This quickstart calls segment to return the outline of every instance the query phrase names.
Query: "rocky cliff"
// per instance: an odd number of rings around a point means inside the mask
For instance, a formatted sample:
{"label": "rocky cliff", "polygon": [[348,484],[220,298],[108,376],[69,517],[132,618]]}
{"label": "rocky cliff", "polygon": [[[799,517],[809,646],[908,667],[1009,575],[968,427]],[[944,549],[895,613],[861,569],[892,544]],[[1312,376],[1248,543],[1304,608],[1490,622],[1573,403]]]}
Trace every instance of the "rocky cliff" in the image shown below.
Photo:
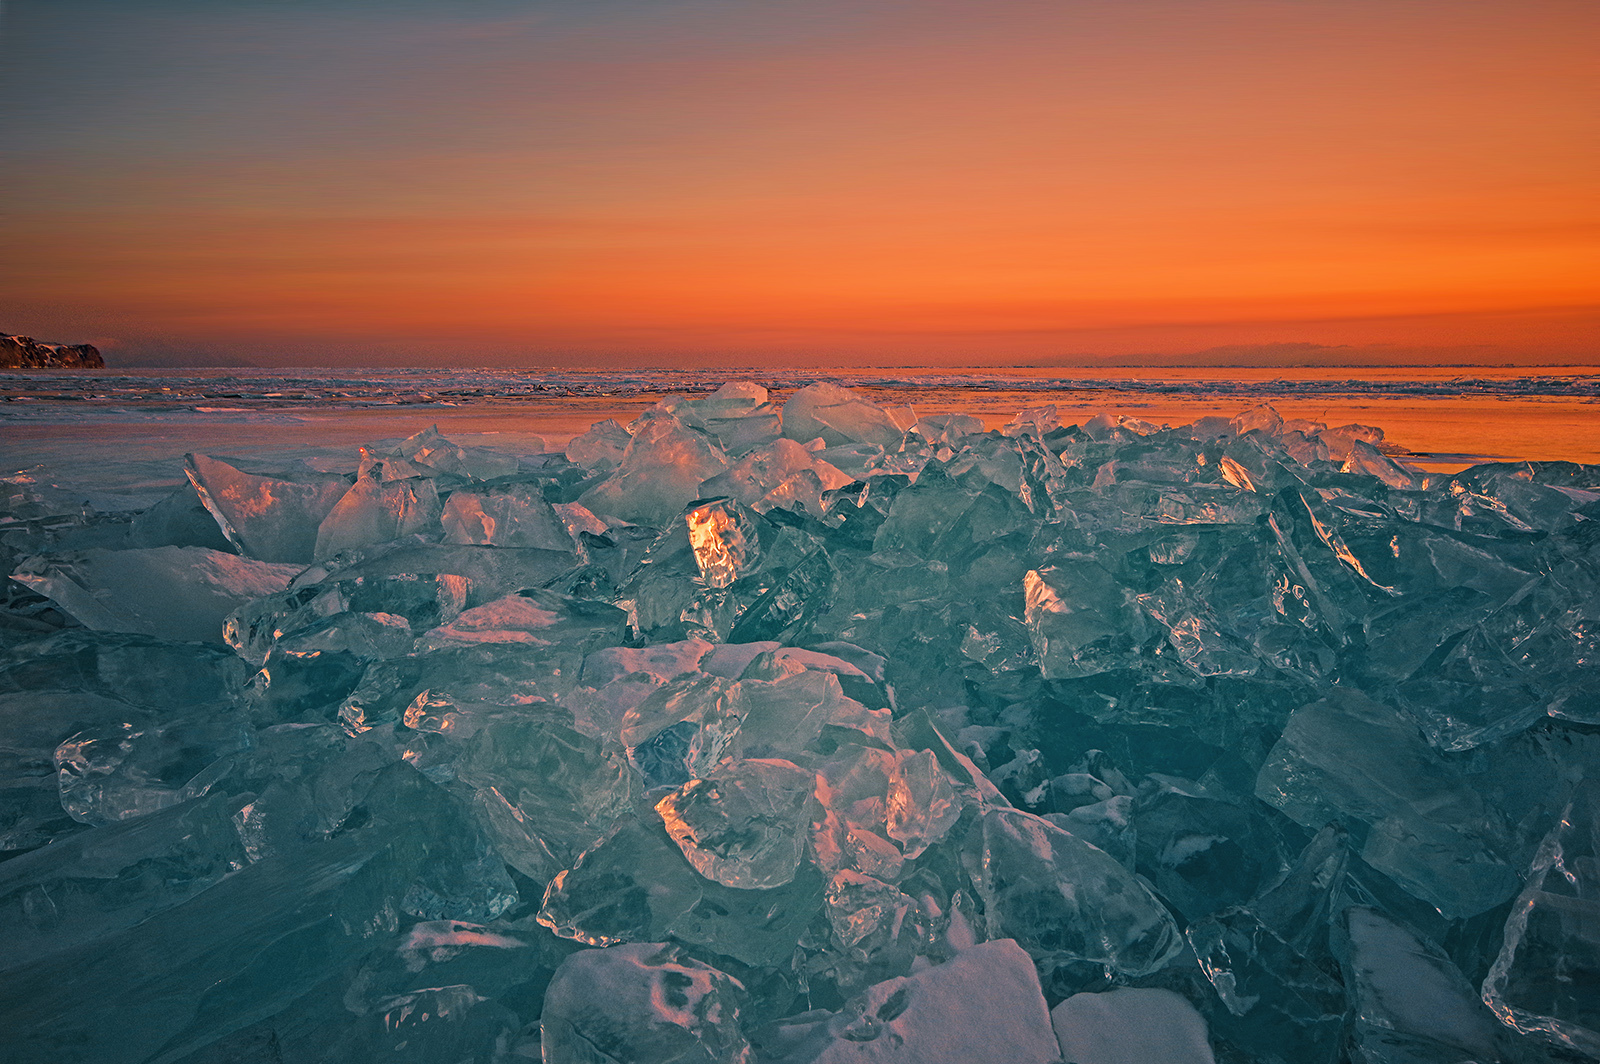
{"label": "rocky cliff", "polygon": [[37,368],[105,368],[104,359],[94,346],[87,344],[70,345],[39,342],[28,336],[0,335],[0,369]]}

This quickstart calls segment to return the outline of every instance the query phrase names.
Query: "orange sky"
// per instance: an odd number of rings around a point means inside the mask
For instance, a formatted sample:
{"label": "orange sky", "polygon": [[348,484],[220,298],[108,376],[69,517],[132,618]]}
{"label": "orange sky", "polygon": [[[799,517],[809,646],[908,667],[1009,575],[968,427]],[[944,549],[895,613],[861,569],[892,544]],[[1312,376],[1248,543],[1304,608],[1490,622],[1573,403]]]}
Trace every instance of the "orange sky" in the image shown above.
{"label": "orange sky", "polygon": [[0,328],[103,344],[114,360],[152,352],[228,351],[257,361],[680,362],[799,360],[1073,361],[1273,344],[1338,345],[1356,358],[1593,362],[1600,323],[1600,65],[1592,62],[1600,11],[1594,3],[1462,3],[1439,0],[944,3],[706,0],[415,3],[30,2],[8,3],[0,28],[13,67],[0,76],[7,246],[0,272]]}

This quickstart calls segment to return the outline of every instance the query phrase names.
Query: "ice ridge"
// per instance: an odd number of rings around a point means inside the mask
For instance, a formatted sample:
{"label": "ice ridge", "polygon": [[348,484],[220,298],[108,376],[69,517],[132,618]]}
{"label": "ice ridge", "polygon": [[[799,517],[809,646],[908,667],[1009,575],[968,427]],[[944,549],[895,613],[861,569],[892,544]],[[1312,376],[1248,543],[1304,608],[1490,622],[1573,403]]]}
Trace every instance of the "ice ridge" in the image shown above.
{"label": "ice ridge", "polygon": [[1268,406],[1173,427],[1104,414],[1074,426],[1043,405],[992,431],[976,418],[882,408],[831,381],[799,381],[785,402],[749,381],[664,400],[629,424],[600,423],[557,453],[463,447],[429,428],[391,450],[364,448],[343,471],[189,457],[180,489],[143,512],[102,511],[31,485],[0,498],[0,548],[12,577],[0,627],[0,1059],[22,1062],[513,1062],[1130,1061],[1451,1064],[1600,1058],[1600,467],[1527,461],[1428,474],[1384,451],[1377,429],[1286,420]]}

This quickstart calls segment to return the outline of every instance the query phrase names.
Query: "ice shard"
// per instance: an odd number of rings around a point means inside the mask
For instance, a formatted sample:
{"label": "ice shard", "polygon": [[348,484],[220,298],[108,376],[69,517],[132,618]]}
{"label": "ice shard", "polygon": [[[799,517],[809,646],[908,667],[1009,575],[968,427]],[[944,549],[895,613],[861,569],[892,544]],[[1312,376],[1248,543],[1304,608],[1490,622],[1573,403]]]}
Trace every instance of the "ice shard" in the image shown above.
{"label": "ice shard", "polygon": [[1479,793],[1456,765],[1434,752],[1396,711],[1351,691],[1337,691],[1328,698],[1295,711],[1256,780],[1256,794],[1304,826],[1315,830],[1343,815],[1364,825],[1368,829],[1362,857],[1450,917],[1473,916],[1509,898],[1517,889],[1518,875],[1503,855],[1505,844]]}
{"label": "ice shard", "polygon": [[385,543],[416,534],[438,537],[441,511],[437,489],[432,479],[415,475],[388,480],[365,474],[360,477],[319,524],[313,554],[314,560],[323,561],[343,551]]}
{"label": "ice shard", "polygon": [[55,752],[61,806],[74,819],[87,824],[104,824],[141,816],[207,792],[227,766],[217,764],[228,755],[248,748],[252,740],[242,721],[224,712],[211,717],[166,719],[159,721],[124,722],[81,730],[64,741]]}
{"label": "ice shard", "polygon": [[828,448],[854,444],[866,444],[882,448],[898,446],[903,433],[881,409],[844,388],[828,383],[816,383],[800,389],[784,403],[783,428],[785,437],[802,443],[820,437]]}
{"label": "ice shard", "polygon": [[749,381],[728,381],[706,398],[671,397],[664,403],[676,416],[713,436],[730,456],[737,457],[755,448],[771,443],[780,436],[782,415],[778,406],[770,401],[767,388]]}
{"label": "ice shard", "polygon": [[577,952],[559,968],[546,991],[540,1023],[543,1059],[550,1064],[591,1064],[598,1061],[650,1061],[665,1064],[743,1064],[752,1057],[739,1023],[739,1001],[743,988],[737,980],[660,942]]}
{"label": "ice shard", "polygon": [[520,464],[516,458],[484,448],[470,448],[459,445],[443,436],[434,425],[402,441],[397,453],[410,463],[443,475],[474,481],[489,481],[516,473]]}
{"label": "ice shard", "polygon": [[1515,902],[1505,925],[1503,945],[1482,986],[1483,1000],[1506,1025],[1549,1044],[1594,1058],[1600,1057],[1600,915],[1600,780],[1583,781],[1558,821],[1541,843],[1524,889]]}
{"label": "ice shard", "polygon": [[420,637],[420,644],[428,649],[491,644],[516,644],[541,647],[570,646],[580,655],[620,638],[624,617],[616,608],[552,591],[528,590],[508,595],[462,611],[448,624],[439,626]]}
{"label": "ice shard", "polygon": [[101,631],[139,633],[176,641],[222,642],[225,618],[244,604],[285,589],[302,567],[258,561],[200,546],[114,550],[96,549],[24,559],[11,578],[52,599],[86,627]]}
{"label": "ice shard", "polygon": [[632,425],[632,435],[619,464],[606,478],[583,493],[577,501],[598,514],[612,516],[636,523],[660,527],[677,517],[687,503],[699,495],[701,483],[723,471],[728,464],[724,452],[708,435],[688,427],[665,410],[650,410]]}
{"label": "ice shard", "polygon": [[1049,679],[1073,679],[1104,672],[1126,665],[1144,639],[1146,625],[1127,592],[1104,567],[1089,561],[1074,561],[1026,573],[1024,584],[1027,601],[1025,616],[1042,674]]}
{"label": "ice shard", "polygon": [[1026,953],[1014,942],[1004,939],[972,946],[942,964],[873,985],[832,1014],[803,1014],[772,1024],[758,1040],[763,1059],[779,1064],[847,1064],[851,1062],[903,1062],[907,1064],[956,1064],[987,1060],[1032,1064],[1054,1064],[1061,1059],[1036,973]]}
{"label": "ice shard", "polygon": [[822,884],[818,875],[802,868],[791,883],[765,890],[729,888],[699,876],[660,824],[622,817],[610,836],[588,849],[549,883],[537,921],[561,938],[601,946],[669,939],[724,955],[746,965],[773,967],[789,961],[804,930],[823,911]]}
{"label": "ice shard", "polygon": [[200,498],[216,520],[223,534],[244,556],[267,562],[308,563],[313,559],[320,524],[350,489],[350,481],[342,476],[306,473],[289,478],[250,474],[206,455],[190,454],[185,472]]}
{"label": "ice shard", "polygon": [[708,587],[715,589],[725,588],[756,567],[760,556],[760,546],[756,531],[737,505],[723,499],[703,504],[687,511],[685,516],[691,548],[702,579]]}
{"label": "ice shard", "polygon": [[1091,962],[1132,977],[1150,974],[1174,960],[1183,948],[1183,939],[1170,913],[1143,882],[1102,851],[1041,818],[1020,811],[995,809],[980,818],[967,845],[968,868],[985,908],[991,930],[1016,939],[1040,960]]}
{"label": "ice shard", "polygon": [[519,712],[505,712],[473,735],[466,750],[458,755],[456,774],[465,783],[477,788],[475,796],[481,819],[508,863],[542,886],[609,830],[632,796],[632,783],[620,750],[578,732],[562,723],[557,712],[538,713],[524,706]]}
{"label": "ice shard", "polygon": [[792,439],[779,438],[746,454],[725,471],[705,481],[700,490],[707,498],[725,494],[761,512],[774,508],[801,509],[817,517],[823,517],[823,493],[847,487],[853,479]]}
{"label": "ice shard", "polygon": [[1353,989],[1356,1002],[1356,1040],[1364,1059],[1379,1064],[1395,1061],[1493,1060],[1505,1056],[1498,1027],[1472,988],[1443,951],[1370,906],[1352,906],[1344,911],[1342,926],[1347,952],[1346,981]]}
{"label": "ice shard", "polygon": [[575,539],[566,524],[539,490],[531,485],[514,485],[509,487],[483,490],[460,490],[452,493],[444,505],[441,517],[445,543],[534,548],[557,551],[575,551]]}
{"label": "ice shard", "polygon": [[608,419],[594,424],[585,432],[573,438],[565,448],[565,455],[570,461],[583,468],[604,472],[616,468],[621,463],[632,438],[629,430],[613,419]]}
{"label": "ice shard", "polygon": [[195,546],[219,550],[230,550],[231,546],[211,514],[205,507],[193,485],[186,480],[177,490],[154,506],[134,516],[129,526],[129,545],[141,548],[172,546],[182,547]]}
{"label": "ice shard", "polygon": [[655,804],[667,831],[692,865],[703,877],[730,887],[759,890],[791,882],[800,865],[812,812],[815,774],[779,759],[749,759],[724,763],[705,778],[691,780]]}

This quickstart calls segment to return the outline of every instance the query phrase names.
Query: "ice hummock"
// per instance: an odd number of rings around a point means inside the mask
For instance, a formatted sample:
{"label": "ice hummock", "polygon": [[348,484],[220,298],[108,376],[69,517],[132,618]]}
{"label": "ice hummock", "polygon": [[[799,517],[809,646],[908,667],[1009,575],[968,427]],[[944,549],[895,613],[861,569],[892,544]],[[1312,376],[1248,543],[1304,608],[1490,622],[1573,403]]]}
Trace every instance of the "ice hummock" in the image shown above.
{"label": "ice hummock", "polygon": [[825,383],[780,398],[736,382],[706,396],[672,396],[628,425],[601,423],[557,452],[462,448],[433,429],[323,468],[190,456],[183,487],[140,512],[99,511],[41,488],[8,496],[0,540],[13,577],[0,637],[0,1044],[15,1061],[594,1061],[1095,1060],[1444,1062],[1598,1058],[1594,779],[1600,778],[1600,468],[1529,461],[1426,474],[1379,448],[1380,430],[1287,420],[1266,406],[1173,428],[1106,413],[1074,426],[1043,405],[992,431],[972,415],[919,416]]}

